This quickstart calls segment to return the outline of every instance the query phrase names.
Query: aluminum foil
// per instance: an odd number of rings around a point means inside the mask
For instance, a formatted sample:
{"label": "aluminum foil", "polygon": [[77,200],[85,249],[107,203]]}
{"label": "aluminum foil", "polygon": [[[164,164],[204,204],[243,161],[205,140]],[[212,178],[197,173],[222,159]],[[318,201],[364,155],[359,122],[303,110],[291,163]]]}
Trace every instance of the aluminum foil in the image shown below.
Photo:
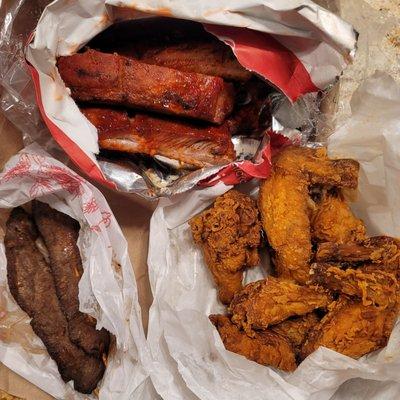
{"label": "aluminum foil", "polygon": [[[0,100],[0,107],[8,119],[22,131],[25,146],[36,141],[51,154],[65,163],[68,158],[52,138],[41,118],[35,99],[35,90],[24,57],[24,49],[43,9],[50,1],[41,0],[17,0],[8,8],[4,7],[1,12],[3,19],[0,34],[0,83],[3,89]],[[153,158],[136,156],[120,160],[98,158],[100,167],[106,178],[114,182],[120,191],[137,194],[148,199],[173,195],[187,191],[203,180],[213,176],[226,165],[221,165],[195,170],[176,165],[177,161],[158,157]],[[282,94],[276,91],[266,99],[267,115],[271,116],[265,121],[265,128],[271,128],[277,132],[305,143],[314,137],[319,107],[318,94],[307,95],[293,104]],[[238,156],[237,163],[243,160],[255,161],[261,150],[262,137],[257,138],[238,135],[232,139]]]}

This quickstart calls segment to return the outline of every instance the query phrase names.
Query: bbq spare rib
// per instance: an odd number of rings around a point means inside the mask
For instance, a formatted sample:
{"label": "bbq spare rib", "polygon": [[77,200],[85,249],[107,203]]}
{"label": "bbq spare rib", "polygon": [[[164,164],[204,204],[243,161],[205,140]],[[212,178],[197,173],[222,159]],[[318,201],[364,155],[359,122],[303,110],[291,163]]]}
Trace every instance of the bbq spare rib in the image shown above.
{"label": "bbq spare rib", "polygon": [[81,102],[91,102],[125,106],[174,115],[200,119],[214,123],[221,124],[232,111],[234,102],[233,86],[219,77],[187,72],[183,72],[166,67],[147,64],[137,60],[115,54],[109,54],[90,49],[85,52],[59,58],[57,63],[59,72],[67,87],[71,89],[72,98]]}
{"label": "bbq spare rib", "polygon": [[146,154],[151,156],[158,155],[166,157],[201,168],[201,167],[228,163],[236,158],[227,122],[220,126],[208,126],[196,125],[188,122],[141,114],[130,117],[126,111],[103,108],[82,108],[81,110],[91,123],[97,128],[99,136],[99,146],[103,149]]}

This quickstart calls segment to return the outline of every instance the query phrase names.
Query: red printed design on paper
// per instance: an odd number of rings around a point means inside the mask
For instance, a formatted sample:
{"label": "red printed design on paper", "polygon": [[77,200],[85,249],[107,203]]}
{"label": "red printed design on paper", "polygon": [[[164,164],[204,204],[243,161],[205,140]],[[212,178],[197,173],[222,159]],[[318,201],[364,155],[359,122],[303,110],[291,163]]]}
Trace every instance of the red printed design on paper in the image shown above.
{"label": "red printed design on paper", "polygon": [[90,214],[96,212],[99,208],[99,207],[95,198],[93,196],[90,200],[83,205],[83,213],[86,214]]}
{"label": "red printed design on paper", "polygon": [[92,225],[90,229],[93,231],[98,232],[102,231],[101,230],[101,226],[102,224],[107,228],[109,227],[111,223],[111,219],[112,215],[111,213],[106,211],[103,211],[101,212],[102,218],[97,225]]}

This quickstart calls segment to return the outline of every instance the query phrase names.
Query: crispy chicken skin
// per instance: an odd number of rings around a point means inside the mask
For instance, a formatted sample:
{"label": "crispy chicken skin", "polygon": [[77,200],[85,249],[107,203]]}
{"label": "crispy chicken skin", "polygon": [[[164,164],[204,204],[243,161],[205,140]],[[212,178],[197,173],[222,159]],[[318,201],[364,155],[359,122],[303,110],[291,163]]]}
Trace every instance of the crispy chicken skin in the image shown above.
{"label": "crispy chicken skin", "polygon": [[168,118],[140,114],[130,117],[126,111],[108,108],[88,107],[80,110],[97,129],[99,136],[99,145],[101,149],[123,151],[131,153],[139,153],[151,155],[160,155],[181,161],[199,168],[212,165],[228,163],[236,158],[229,128],[227,122],[220,126],[210,125],[204,126],[185,121],[175,120]]}
{"label": "crispy chicken skin", "polygon": [[293,316],[299,316],[307,314],[318,308],[325,308],[331,300],[329,295],[312,287],[300,286],[294,282],[271,277],[265,279],[250,283],[235,295],[229,307],[229,311],[232,315],[232,322],[245,330],[248,335],[254,335],[254,330],[265,329],[272,325],[277,324]]}
{"label": "crispy chicken skin", "polygon": [[338,159],[336,160],[328,158],[326,148],[319,148],[315,149],[295,146],[289,146],[282,150],[276,157],[274,161],[274,169],[286,173],[304,177],[311,184],[328,185],[342,188],[357,188],[358,180],[359,164],[357,161],[349,159]]}
{"label": "crispy chicken skin", "polygon": [[372,304],[376,306],[386,307],[391,303],[395,302],[397,298],[399,290],[399,286],[396,278],[394,274],[376,269],[375,270],[351,269],[351,268],[344,270],[339,267],[328,264],[313,264],[311,271],[311,278],[313,283],[324,287],[332,291],[342,293],[349,296],[357,297],[362,300],[362,303],[367,306]]}
{"label": "crispy chicken skin", "polygon": [[79,232],[79,224],[73,219],[67,215],[53,209],[43,202],[35,201],[33,204],[33,216],[39,231],[46,245],[49,255],[51,268],[54,279],[56,289],[62,310],[68,321],[68,330],[71,341],[81,347],[86,353],[100,357],[107,352],[109,343],[109,333],[104,329],[96,330],[96,321],[88,315],[84,314],[79,311],[79,281],[83,272],[82,266],[82,262],[77,244]]}
{"label": "crispy chicken skin", "polygon": [[265,180],[261,184],[259,195],[259,205],[263,227],[270,245],[274,251],[273,256],[276,274],[281,277],[287,279],[293,279],[300,283],[305,283],[308,279],[308,275],[311,256],[311,240],[308,199],[307,182],[303,179],[291,174],[283,175],[273,172],[269,179]]}
{"label": "crispy chicken skin", "polygon": [[233,109],[234,99],[233,87],[221,78],[217,77],[194,73],[184,72],[161,66],[147,64],[133,59],[115,54],[104,53],[90,49],[85,52],[67,56],[59,57],[57,64],[58,70],[66,86],[70,88],[72,96],[76,101],[101,103],[143,109],[156,112],[199,119],[219,124],[223,122]]}
{"label": "crispy chicken skin", "polygon": [[340,193],[337,195],[326,193],[321,201],[312,217],[311,224],[311,231],[312,239],[318,242],[325,242],[344,243],[351,241],[357,242],[366,238],[366,229],[364,223],[359,219],[355,217],[347,203]]}
{"label": "crispy chicken skin", "polygon": [[311,257],[311,226],[310,219],[312,212],[311,201],[308,191],[309,186],[313,184],[353,188],[357,187],[359,164],[352,160],[331,160],[327,158],[326,148],[315,149],[290,146],[282,150],[274,160],[273,173],[269,179],[262,181],[259,194],[259,206],[263,227],[269,242],[275,253],[274,260],[277,275],[286,279],[292,279],[303,285],[307,282]]}
{"label": "crispy chicken skin", "polygon": [[253,338],[248,336],[229,320],[228,316],[218,315],[210,315],[210,320],[216,327],[227,350],[242,355],[251,360],[263,365],[268,365],[288,372],[296,370],[295,354],[289,340],[277,333],[268,330],[256,333]]}
{"label": "crispy chicken skin", "polygon": [[386,345],[397,317],[398,309],[397,303],[391,304],[385,309],[372,305],[367,306],[362,304],[359,300],[350,299],[343,296],[339,300],[332,303],[329,307],[329,311],[310,333],[301,351],[301,358],[303,359],[321,346],[323,346],[354,358],[358,358],[368,353],[381,348]]}
{"label": "crispy chicken skin", "polygon": [[83,393],[90,393],[94,390],[104,374],[105,366],[102,360],[87,354],[79,347],[72,342],[68,334],[68,325],[67,320],[63,313],[56,291],[51,269],[35,243],[38,238],[38,233],[29,215],[21,208],[17,208],[12,211],[7,223],[5,239],[5,248],[7,260],[7,275],[10,292],[19,305],[31,318],[31,325],[34,331],[44,343],[51,357],[55,360],[62,379],[66,382],[73,380],[75,389]]}
{"label": "crispy chicken skin", "polygon": [[220,301],[228,305],[236,292],[242,288],[243,268],[256,266],[259,262],[258,247],[260,243],[260,236],[261,226],[255,201],[248,196],[234,190],[231,190],[216,199],[212,207],[193,218],[189,222],[195,242],[202,246],[206,263],[212,274],[218,289]]}
{"label": "crispy chicken skin", "polygon": [[348,242],[339,244],[328,242],[319,244],[315,257],[317,262],[334,262],[357,263],[366,263],[382,267],[386,270],[394,272],[397,274],[400,273],[400,240],[391,237],[383,236],[371,237],[360,242]]}
{"label": "crispy chicken skin", "polygon": [[310,330],[316,326],[320,320],[315,312],[312,312],[303,316],[290,318],[276,325],[270,327],[271,331],[279,334],[287,338],[292,344],[296,352],[300,351],[301,346],[302,346],[306,339]]}

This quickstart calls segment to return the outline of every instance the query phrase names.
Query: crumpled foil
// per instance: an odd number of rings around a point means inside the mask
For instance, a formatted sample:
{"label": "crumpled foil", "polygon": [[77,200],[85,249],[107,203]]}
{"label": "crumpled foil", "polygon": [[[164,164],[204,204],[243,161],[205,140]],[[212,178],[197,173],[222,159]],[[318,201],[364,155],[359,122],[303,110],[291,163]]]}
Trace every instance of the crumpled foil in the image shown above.
{"label": "crumpled foil", "polygon": [[[35,141],[54,157],[64,162],[68,160],[67,156],[54,141],[41,118],[39,110],[36,104],[34,87],[24,57],[24,49],[48,0],[17,0],[9,8],[4,7],[0,15],[3,19],[0,32],[0,84],[2,88],[0,100],[0,108],[5,115],[22,133],[25,146]],[[137,156],[128,158],[122,162],[111,159],[99,158],[99,164],[106,178],[112,180],[120,191],[137,194],[148,199],[170,196],[184,192],[196,186],[199,182],[216,174],[224,165],[208,167],[192,171],[175,169],[168,165],[175,161],[169,160]],[[319,112],[320,95],[315,93],[308,94],[293,104],[281,93],[273,92],[266,101],[270,109],[271,119],[265,123],[265,127],[290,138],[300,138],[304,144],[315,136]],[[243,160],[254,160],[260,152],[261,138],[254,138],[238,135],[233,138],[234,146],[238,156],[237,162]]]}

